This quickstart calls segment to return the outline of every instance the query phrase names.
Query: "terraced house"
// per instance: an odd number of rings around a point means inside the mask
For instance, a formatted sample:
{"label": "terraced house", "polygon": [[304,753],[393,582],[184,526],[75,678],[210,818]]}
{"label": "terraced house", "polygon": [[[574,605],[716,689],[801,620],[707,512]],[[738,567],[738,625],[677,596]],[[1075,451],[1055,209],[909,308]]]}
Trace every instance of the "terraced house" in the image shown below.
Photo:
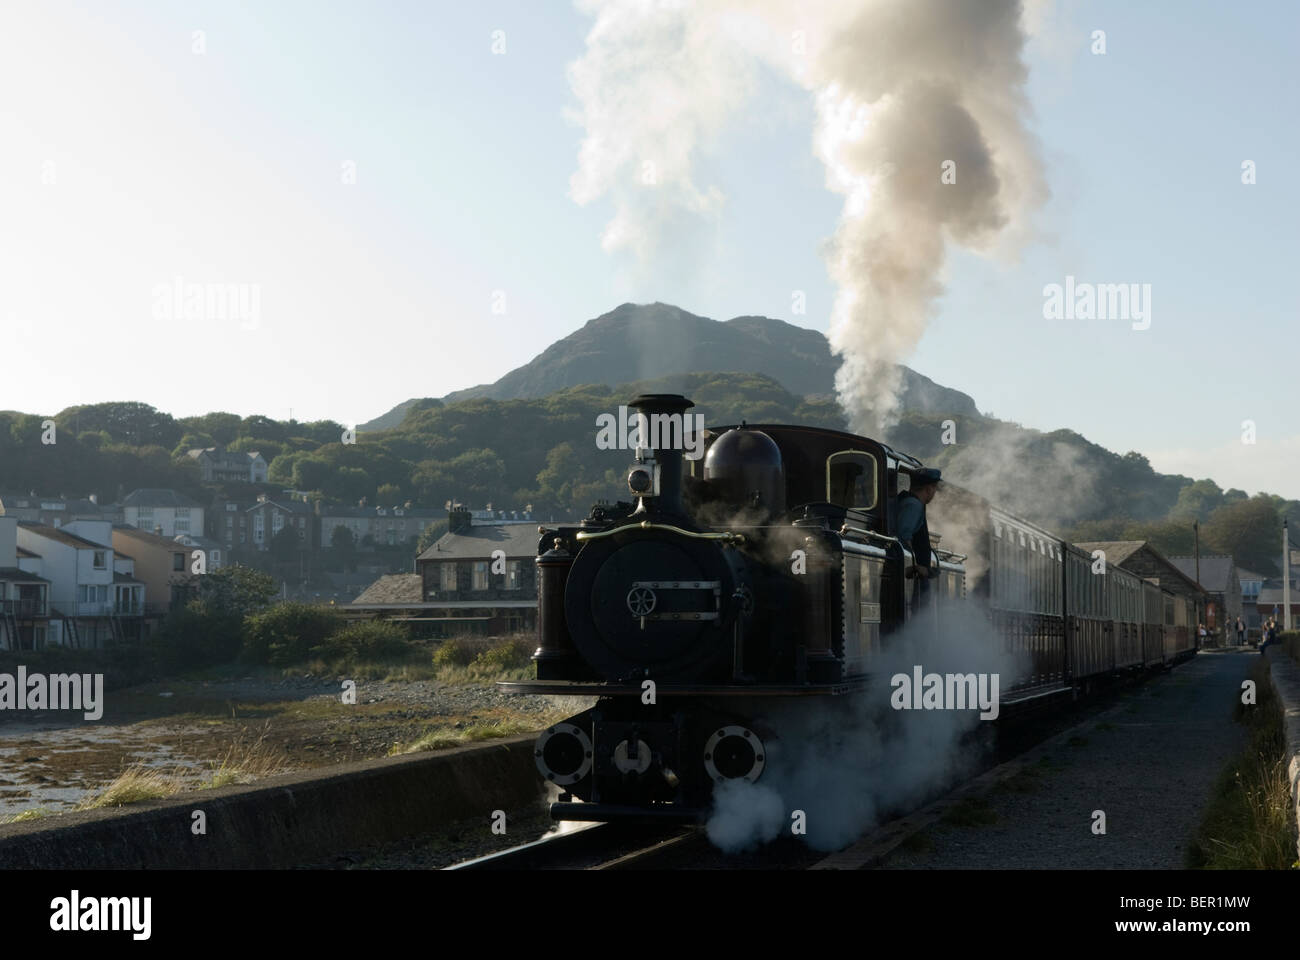
{"label": "terraced house", "polygon": [[48,601],[50,582],[39,574],[40,558],[17,545],[18,518],[0,515],[0,649],[12,651],[40,649],[45,645],[48,630],[49,610]]}
{"label": "terraced house", "polygon": [[205,509],[190,497],[171,489],[143,488],[131,492],[122,502],[123,519],[127,525],[169,538],[181,534],[204,534]]}
{"label": "terraced house", "polygon": [[141,638],[144,629],[145,585],[133,575],[134,563],[130,556],[118,556],[112,546],[111,524],[106,521],[75,520],[57,528],[31,522],[18,522],[16,534],[17,546],[39,560],[41,576],[50,583],[46,643],[81,648],[100,648]]}

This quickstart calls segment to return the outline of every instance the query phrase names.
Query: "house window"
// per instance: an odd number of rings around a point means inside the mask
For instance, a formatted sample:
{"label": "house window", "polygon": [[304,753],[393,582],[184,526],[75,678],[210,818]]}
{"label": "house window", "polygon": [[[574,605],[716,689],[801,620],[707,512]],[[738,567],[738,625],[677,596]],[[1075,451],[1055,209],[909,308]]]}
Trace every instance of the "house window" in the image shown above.
{"label": "house window", "polygon": [[442,562],[440,572],[440,587],[443,592],[454,592],[457,588],[457,564],[454,562]]}
{"label": "house window", "polygon": [[208,568],[211,570],[219,569],[221,564],[221,554],[219,550],[213,550],[209,551],[209,559],[210,557]]}
{"label": "house window", "polygon": [[237,510],[237,505],[234,503],[227,503],[224,508],[229,512],[233,512]]}
{"label": "house window", "polygon": [[226,524],[227,530],[233,530],[233,517],[226,517]]}
{"label": "house window", "polygon": [[[253,531],[253,537],[254,543],[262,544],[264,537],[264,519],[262,513],[254,514]],[[241,534],[241,543],[243,538]]]}
{"label": "house window", "polygon": [[185,555],[182,553],[175,553],[173,556],[172,570],[176,572],[183,572],[185,569]]}
{"label": "house window", "polygon": [[284,525],[284,517],[278,510],[272,514],[272,531],[273,535],[281,530]]}
{"label": "house window", "polygon": [[522,561],[512,561],[507,568],[507,581],[506,588],[512,590],[520,589],[522,580],[522,569],[523,565]]}
{"label": "house window", "polygon": [[100,570],[106,569],[106,551],[94,551],[93,556],[93,569]]}
{"label": "house window", "polygon": [[489,586],[488,574],[489,564],[485,561],[476,561],[473,566],[472,590],[479,591],[487,590]]}

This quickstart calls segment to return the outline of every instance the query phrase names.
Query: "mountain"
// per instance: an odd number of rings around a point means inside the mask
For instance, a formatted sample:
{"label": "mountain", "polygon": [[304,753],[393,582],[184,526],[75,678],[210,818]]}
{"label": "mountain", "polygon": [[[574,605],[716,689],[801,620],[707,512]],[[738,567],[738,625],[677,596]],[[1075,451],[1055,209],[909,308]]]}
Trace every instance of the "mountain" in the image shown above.
{"label": "mountain", "polygon": [[[718,322],[664,303],[641,305],[627,303],[595,319],[553,344],[528,363],[509,372],[495,382],[452,392],[441,399],[445,403],[476,398],[504,400],[541,398],[559,390],[583,384],[618,384],[701,372],[760,373],[771,377],[793,394],[805,396],[833,396],[834,376],[839,364],[823,334],[772,318],[751,315]],[[902,411],[979,417],[979,412],[971,396],[940,385],[903,365]],[[398,427],[417,398],[413,398],[357,428],[366,432]]]}

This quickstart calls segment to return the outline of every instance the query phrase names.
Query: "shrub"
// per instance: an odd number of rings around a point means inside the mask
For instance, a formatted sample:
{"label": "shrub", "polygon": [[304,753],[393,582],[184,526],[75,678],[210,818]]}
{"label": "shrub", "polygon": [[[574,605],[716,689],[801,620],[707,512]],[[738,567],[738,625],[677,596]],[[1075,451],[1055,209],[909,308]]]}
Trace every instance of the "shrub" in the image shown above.
{"label": "shrub", "polygon": [[478,665],[499,670],[526,667],[530,664],[535,642],[525,636],[508,637],[479,654],[473,662]]}
{"label": "shrub", "polygon": [[313,650],[313,654],[326,659],[343,660],[385,660],[402,659],[409,656],[416,647],[410,642],[408,630],[404,626],[387,621],[376,620],[352,623],[332,634]]}
{"label": "shrub", "polygon": [[450,637],[442,642],[433,655],[434,664],[441,667],[452,666],[467,666],[475,660],[476,648],[462,638],[456,637]]}
{"label": "shrub", "polygon": [[233,661],[238,655],[244,642],[243,621],[239,614],[211,610],[200,603],[192,603],[170,613],[150,642],[157,663],[167,669],[202,667]]}
{"label": "shrub", "polygon": [[254,663],[284,666],[304,662],[331,637],[343,627],[343,619],[339,613],[328,608],[299,603],[287,603],[247,618],[243,652],[244,659]]}

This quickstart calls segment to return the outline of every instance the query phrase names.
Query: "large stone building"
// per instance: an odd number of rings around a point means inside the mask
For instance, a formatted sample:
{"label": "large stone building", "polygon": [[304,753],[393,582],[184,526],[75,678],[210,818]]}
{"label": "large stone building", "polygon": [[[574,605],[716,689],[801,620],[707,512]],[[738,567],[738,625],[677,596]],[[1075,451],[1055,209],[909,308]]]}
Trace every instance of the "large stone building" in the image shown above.
{"label": "large stone building", "polygon": [[236,453],[225,450],[221,445],[216,447],[188,450],[187,455],[199,465],[201,482],[236,482],[263,483],[267,481],[267,462],[258,451]]}
{"label": "large stone building", "polygon": [[132,492],[122,500],[123,522],[127,525],[168,538],[181,534],[194,534],[201,535],[204,531],[205,510],[199,503],[186,495],[172,489],[142,488]]}
{"label": "large stone building", "polygon": [[538,525],[532,521],[510,522],[474,522],[468,511],[452,511],[452,529],[416,558],[425,604],[435,604],[469,630],[493,633],[532,630],[535,626],[537,598],[535,564],[540,536]]}

